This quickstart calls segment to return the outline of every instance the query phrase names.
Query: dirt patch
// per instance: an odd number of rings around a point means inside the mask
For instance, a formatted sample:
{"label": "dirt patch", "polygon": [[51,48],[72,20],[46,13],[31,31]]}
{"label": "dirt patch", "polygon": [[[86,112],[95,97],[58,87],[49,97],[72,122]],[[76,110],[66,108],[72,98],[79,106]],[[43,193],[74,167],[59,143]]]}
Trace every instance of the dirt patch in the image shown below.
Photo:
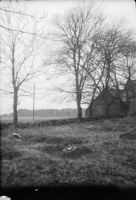
{"label": "dirt patch", "polygon": [[106,132],[115,131],[116,130],[114,126],[109,124],[104,124],[101,129],[102,131]]}
{"label": "dirt patch", "polygon": [[63,144],[66,146],[67,145],[79,145],[83,144],[83,140],[79,138],[73,137],[66,137],[64,141],[63,140]]}
{"label": "dirt patch", "polygon": [[101,126],[99,124],[97,127],[94,125],[90,125],[86,127],[87,130],[92,131],[97,131],[101,129]]}
{"label": "dirt patch", "polygon": [[105,142],[104,141],[102,145],[105,146],[110,146],[110,147],[114,146],[114,143],[106,141]]}
{"label": "dirt patch", "polygon": [[53,154],[57,155],[63,151],[64,146],[60,145],[45,145],[43,146],[38,148],[38,150],[39,150],[46,153],[51,154]]}
{"label": "dirt patch", "polygon": [[4,159],[11,160],[15,158],[19,157],[23,156],[21,155],[23,154],[15,149],[10,150],[12,149],[5,149],[3,150],[2,151],[1,155]]}
{"label": "dirt patch", "polygon": [[67,158],[69,158],[73,159],[77,158],[81,156],[83,156],[87,154],[93,153],[93,151],[91,149],[84,146],[78,148],[74,151],[70,152],[63,152],[63,153],[62,157]]}
{"label": "dirt patch", "polygon": [[116,129],[114,124],[106,123],[107,124],[102,124],[95,126],[97,125],[91,125],[86,127],[87,130],[92,131],[102,131],[107,132],[114,131],[118,130]]}
{"label": "dirt patch", "polygon": [[36,149],[30,148],[25,148],[25,147],[21,149],[22,154],[26,157],[31,157],[29,156],[34,157],[40,157],[40,151]]}
{"label": "dirt patch", "polygon": [[120,138],[121,139],[132,140],[136,140],[136,128],[135,128],[131,131],[130,131],[127,133],[120,135],[119,139]]}
{"label": "dirt patch", "polygon": [[132,166],[135,170],[136,168],[136,157],[135,159],[132,163]]}
{"label": "dirt patch", "polygon": [[120,136],[120,139],[132,140],[136,140],[136,134],[124,134]]}
{"label": "dirt patch", "polygon": [[87,154],[89,154],[93,152],[92,149],[88,148],[84,146],[80,146],[76,148],[76,150],[69,152],[64,152],[64,149],[67,147],[63,145],[44,145],[46,146],[39,147],[38,150],[39,150],[46,153],[59,157],[58,156],[65,158],[73,158],[71,159],[77,158],[83,156]]}
{"label": "dirt patch", "polygon": [[33,139],[33,142],[35,142],[39,143],[44,142],[48,144],[57,144],[62,143],[64,139],[61,137],[57,137],[43,136],[38,137],[40,138],[36,137]]}
{"label": "dirt patch", "polygon": [[57,143],[55,144],[60,143],[64,140],[62,137],[56,137],[44,135],[26,135],[23,137],[22,138],[25,142],[38,143],[44,143],[42,142],[50,144],[53,143]]}
{"label": "dirt patch", "polygon": [[37,143],[43,143],[43,142],[47,144],[56,144],[71,145],[78,144],[82,144],[83,142],[81,139],[73,137],[62,137],[46,136],[34,136],[36,137],[32,137],[31,139],[29,137],[28,141],[29,139],[32,141],[30,142]]}

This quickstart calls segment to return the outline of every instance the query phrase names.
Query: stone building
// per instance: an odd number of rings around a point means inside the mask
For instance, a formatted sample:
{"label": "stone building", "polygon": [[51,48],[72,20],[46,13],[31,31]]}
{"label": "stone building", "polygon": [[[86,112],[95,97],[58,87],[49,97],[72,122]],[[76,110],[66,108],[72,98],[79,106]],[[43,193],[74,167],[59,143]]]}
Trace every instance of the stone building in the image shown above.
{"label": "stone building", "polygon": [[[124,108],[125,110],[124,104],[119,98],[115,96],[115,94],[110,91],[109,91],[108,95],[109,109],[109,115],[123,115],[124,113]],[[93,100],[92,109],[92,116],[104,116],[105,114],[105,109],[106,105],[105,100],[105,95],[104,97],[105,93],[104,90]],[[90,107],[92,105],[89,105],[89,106],[85,111],[85,116],[88,117],[89,117],[90,111]]]}
{"label": "stone building", "polygon": [[[119,91],[121,96],[117,95],[117,91],[118,90],[109,88],[108,96],[109,110],[109,115],[126,115],[126,113],[136,114],[136,80],[128,80],[125,85],[124,89]],[[105,93],[105,89],[93,100],[92,107],[92,116],[104,116],[105,114],[106,103],[105,102],[105,95],[108,95]],[[90,113],[90,109],[91,105],[89,105],[89,106],[85,111],[85,116],[88,117],[89,117]]]}

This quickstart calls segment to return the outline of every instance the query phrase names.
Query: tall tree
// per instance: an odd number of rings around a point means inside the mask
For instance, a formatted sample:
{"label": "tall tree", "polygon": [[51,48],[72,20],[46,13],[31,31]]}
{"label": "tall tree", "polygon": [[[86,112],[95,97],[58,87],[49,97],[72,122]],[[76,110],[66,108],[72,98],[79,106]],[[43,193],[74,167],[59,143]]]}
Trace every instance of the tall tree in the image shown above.
{"label": "tall tree", "polygon": [[[89,89],[88,93],[92,94],[92,96],[91,100],[89,104],[90,112],[90,117],[91,117],[93,101],[95,96],[99,93],[103,91],[103,97],[105,101],[105,115],[106,119],[108,117],[110,105],[111,105],[117,96],[123,104],[122,97],[122,91],[119,89],[123,88],[123,80],[124,82],[123,74],[130,69],[130,67],[134,75],[134,64],[135,66],[134,58],[134,54],[132,55],[132,48],[134,51],[134,41],[132,46],[132,32],[125,29],[123,21],[122,20],[118,23],[113,23],[110,25],[106,23],[102,28],[98,37],[95,49],[95,53],[92,61],[88,68],[84,67],[88,75],[88,79],[87,77]],[[130,48],[131,50],[131,67],[130,64],[126,71],[126,58],[124,60],[124,55],[126,56],[126,53],[130,54]],[[109,98],[112,87],[114,90],[114,97],[112,102],[110,97]],[[92,69],[92,64],[96,70],[92,71]],[[88,94],[86,92],[85,97],[89,98],[88,97]],[[132,58],[133,56],[133,61],[132,63]]]}
{"label": "tall tree", "polygon": [[[84,68],[89,66],[93,58],[93,54],[95,50],[95,46],[97,39],[97,34],[103,21],[102,15],[98,11],[98,15],[96,15],[96,9],[95,5],[93,1],[88,4],[83,4],[71,9],[63,16],[55,16],[54,22],[55,28],[53,35],[53,39],[56,45],[55,54],[54,52],[55,58],[55,70],[60,72],[58,74],[66,74],[70,76],[73,84],[72,90],[69,86],[69,95],[71,91],[73,96],[76,101],[78,113],[78,119],[81,120],[82,118],[82,110],[81,105],[83,94],[84,87],[87,79],[88,74]],[[93,65],[91,70],[94,70]]]}
{"label": "tall tree", "polygon": [[132,113],[136,112],[136,107],[134,110],[134,108],[136,104],[136,43],[134,39],[135,38],[130,38],[132,39],[128,41],[126,48],[122,54],[122,59],[121,61],[119,70],[121,79],[122,79],[122,85],[124,85],[124,90],[126,105],[125,103],[126,109],[126,115],[130,113]]}
{"label": "tall tree", "polygon": [[117,81],[117,79],[115,79],[116,72],[117,72],[117,68],[120,64],[120,60],[122,59],[122,54],[126,48],[126,44],[129,39],[129,32],[124,30],[122,21],[118,22],[120,23],[113,24],[109,27],[108,25],[105,31],[101,36],[101,40],[99,40],[99,43],[97,47],[99,54],[99,59],[103,62],[104,70],[103,76],[101,80],[101,85],[105,91],[104,95],[105,105],[105,116],[107,119],[109,112],[110,104],[109,99],[109,95],[108,95],[110,91],[108,90],[113,87],[117,89],[117,82],[115,84],[115,80]]}
{"label": "tall tree", "polygon": [[[6,9],[0,10],[2,18],[1,19],[1,26],[5,28],[1,28],[1,35],[0,39],[1,45],[1,64],[0,68],[1,68],[2,77],[3,77],[1,81],[3,86],[1,90],[4,93],[13,95],[13,123],[16,128],[18,120],[17,107],[19,103],[19,98],[22,96],[26,96],[31,94],[31,88],[29,83],[36,80],[39,75],[43,74],[45,70],[43,66],[37,58],[40,55],[42,46],[44,45],[46,40],[45,33],[45,22],[37,20],[34,16],[29,16],[23,12],[23,15],[19,8],[15,11],[12,6],[9,6],[8,13]],[[3,87],[6,85],[6,89]]]}

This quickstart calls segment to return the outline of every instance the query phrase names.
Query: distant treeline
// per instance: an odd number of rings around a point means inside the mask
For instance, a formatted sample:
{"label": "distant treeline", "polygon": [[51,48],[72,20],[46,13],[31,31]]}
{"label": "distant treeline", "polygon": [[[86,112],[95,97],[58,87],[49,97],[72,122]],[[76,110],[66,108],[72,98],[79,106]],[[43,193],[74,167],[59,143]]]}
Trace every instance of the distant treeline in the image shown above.
{"label": "distant treeline", "polygon": [[[45,109],[35,110],[34,114],[35,116],[44,117],[77,117],[77,109],[67,108],[69,109],[60,109],[62,110],[56,109]],[[31,116],[33,115],[33,111],[31,110],[23,109],[19,109],[18,112],[18,116]],[[9,114],[5,114],[2,116],[13,116],[13,113]],[[83,117],[84,115],[84,108],[83,110]]]}

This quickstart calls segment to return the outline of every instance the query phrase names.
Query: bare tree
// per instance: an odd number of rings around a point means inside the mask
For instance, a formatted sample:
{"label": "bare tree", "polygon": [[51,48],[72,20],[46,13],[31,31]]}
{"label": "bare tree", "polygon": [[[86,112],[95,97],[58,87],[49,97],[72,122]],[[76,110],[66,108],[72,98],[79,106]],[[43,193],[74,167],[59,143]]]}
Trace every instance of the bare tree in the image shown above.
{"label": "bare tree", "polygon": [[110,28],[108,25],[104,33],[101,36],[101,40],[100,38],[99,43],[97,46],[99,59],[103,62],[104,70],[102,78],[100,83],[104,90],[105,90],[104,94],[105,106],[105,116],[107,119],[109,112],[109,108],[111,103],[109,101],[109,92],[110,88],[115,88],[119,90],[119,85],[117,81],[117,77],[115,77],[117,74],[117,68],[120,64],[120,62],[122,58],[122,53],[126,48],[126,44],[129,39],[129,36],[130,32],[126,31],[125,30],[123,27],[123,23],[121,20],[120,22],[116,24],[112,24]]}
{"label": "bare tree", "polygon": [[[26,32],[26,29],[25,31],[23,30],[18,29],[18,28],[17,26],[15,30],[13,27],[9,27],[4,23],[5,19],[3,17],[5,12],[8,13],[16,14],[17,15],[15,16],[20,15],[33,18],[33,20],[37,21],[38,23],[38,21],[46,18],[46,16],[44,13],[43,16],[39,17],[38,17],[35,15],[31,15],[27,13],[26,13],[25,9],[24,12],[21,8],[20,10],[18,4],[19,1],[17,0],[13,0],[15,1],[10,0],[10,1],[9,5],[8,2],[6,7],[1,5],[0,6],[0,18],[1,16],[0,20],[1,18],[0,23],[0,28],[7,30],[12,30],[10,31],[25,33],[34,35],[36,34],[40,36],[40,34],[33,32]],[[14,6],[12,6],[12,2],[17,3],[17,11],[15,8],[14,10]],[[26,0],[26,1],[30,1],[29,0]],[[34,0],[30,0],[31,1],[32,1]]]}
{"label": "bare tree", "polygon": [[126,99],[126,115],[130,113],[135,113],[136,111],[135,105],[136,103],[136,43],[133,38],[128,42],[128,43],[125,50],[122,54],[123,55],[122,60],[120,67],[120,76],[122,77],[123,81],[122,81],[124,86],[124,90]]}
{"label": "bare tree", "polygon": [[[95,97],[99,93],[103,91],[103,97],[105,101],[105,116],[107,119],[109,112],[109,110],[110,106],[116,98],[117,96],[121,103],[124,103],[122,99],[122,93],[121,88],[123,88],[123,83],[124,79],[122,75],[126,70],[125,71],[126,65],[124,60],[124,54],[126,57],[126,52],[130,52],[130,48],[132,52],[132,48],[134,45],[130,44],[131,39],[132,41],[132,32],[125,29],[124,30],[124,25],[123,21],[118,22],[120,23],[113,23],[110,27],[107,23],[106,25],[102,27],[96,44],[95,53],[91,65],[87,65],[90,67],[86,67],[83,69],[87,71],[88,77],[87,79],[89,88],[88,93],[93,94],[90,96],[92,96],[91,100],[89,103],[90,113],[90,117],[91,117],[93,101]],[[134,54],[133,57],[133,63],[131,59],[131,71],[133,67],[133,75],[135,70],[134,67],[135,62],[134,61]],[[113,100],[111,101],[110,95],[111,91],[112,88],[114,91]],[[94,72],[93,70],[92,72],[92,64],[95,68]],[[85,97],[87,97],[87,93],[85,93]],[[129,68],[130,70],[130,65]]]}
{"label": "bare tree", "polygon": [[[94,67],[95,70],[93,71],[89,69],[85,68],[86,72],[88,74],[88,78],[87,81],[85,88],[85,92],[88,88],[88,91],[84,93],[86,94],[84,95],[86,100],[88,101],[89,105],[89,117],[91,120],[92,114],[92,108],[94,100],[99,93],[102,92],[102,86],[101,84],[104,73],[105,67],[105,65],[95,58],[94,57],[93,63],[92,63]],[[98,55],[96,52],[96,56],[98,59]],[[86,101],[85,102],[86,104]]]}
{"label": "bare tree", "polygon": [[[102,14],[96,15],[95,5],[93,1],[88,4],[83,4],[83,6],[80,5],[75,8],[70,9],[64,16],[55,16],[54,22],[55,28],[53,35],[53,39],[51,39],[55,42],[56,46],[54,55],[55,65],[55,70],[61,74],[67,74],[71,77],[70,84],[72,83],[72,87],[69,87],[69,92],[66,94],[71,94],[76,101],[78,113],[78,119],[81,120],[82,118],[82,110],[81,105],[83,96],[83,92],[86,81],[88,75],[84,69],[86,67],[88,68],[89,65],[91,65],[91,60],[93,59],[93,55],[95,51],[95,46],[97,39],[97,34],[103,21]],[[92,65],[92,71],[95,69]]]}
{"label": "bare tree", "polygon": [[[116,88],[116,95],[120,100],[121,104],[124,104],[125,110],[125,115],[127,115],[130,108],[130,106],[132,98],[131,98],[129,98],[129,92],[126,88],[126,84],[132,80],[135,80],[136,78],[136,70],[135,66],[136,62],[135,58],[136,54],[135,55],[136,50],[135,45],[135,41],[133,37],[133,32],[131,31],[127,31],[124,33],[125,37],[125,38],[122,37],[124,40],[124,46],[121,51],[120,54],[119,59],[115,60],[117,61],[113,63],[113,66],[111,80],[113,87]],[[133,86],[130,86],[129,84],[129,90],[133,90]],[[132,93],[134,98],[134,91],[131,91],[131,97],[132,97]],[[123,34],[123,32],[121,33]]]}
{"label": "bare tree", "polygon": [[[38,55],[40,57],[42,47],[45,43],[46,39],[45,34],[45,22],[41,21],[38,21],[33,17],[25,15],[19,14],[20,11],[16,12],[14,10],[10,10],[13,12],[8,12],[6,10],[2,10],[1,17],[2,15],[1,25],[6,28],[1,30],[1,35],[0,39],[1,45],[1,64],[0,69],[1,67],[2,78],[1,82],[4,89],[0,90],[5,94],[13,94],[13,122],[14,126],[17,126],[18,118],[17,111],[17,107],[19,103],[19,98],[22,96],[27,96],[31,95],[31,88],[29,83],[33,80],[34,81],[41,75],[43,74],[45,69],[38,59]],[[12,8],[9,7],[8,11]],[[32,33],[34,34],[27,34]]]}

